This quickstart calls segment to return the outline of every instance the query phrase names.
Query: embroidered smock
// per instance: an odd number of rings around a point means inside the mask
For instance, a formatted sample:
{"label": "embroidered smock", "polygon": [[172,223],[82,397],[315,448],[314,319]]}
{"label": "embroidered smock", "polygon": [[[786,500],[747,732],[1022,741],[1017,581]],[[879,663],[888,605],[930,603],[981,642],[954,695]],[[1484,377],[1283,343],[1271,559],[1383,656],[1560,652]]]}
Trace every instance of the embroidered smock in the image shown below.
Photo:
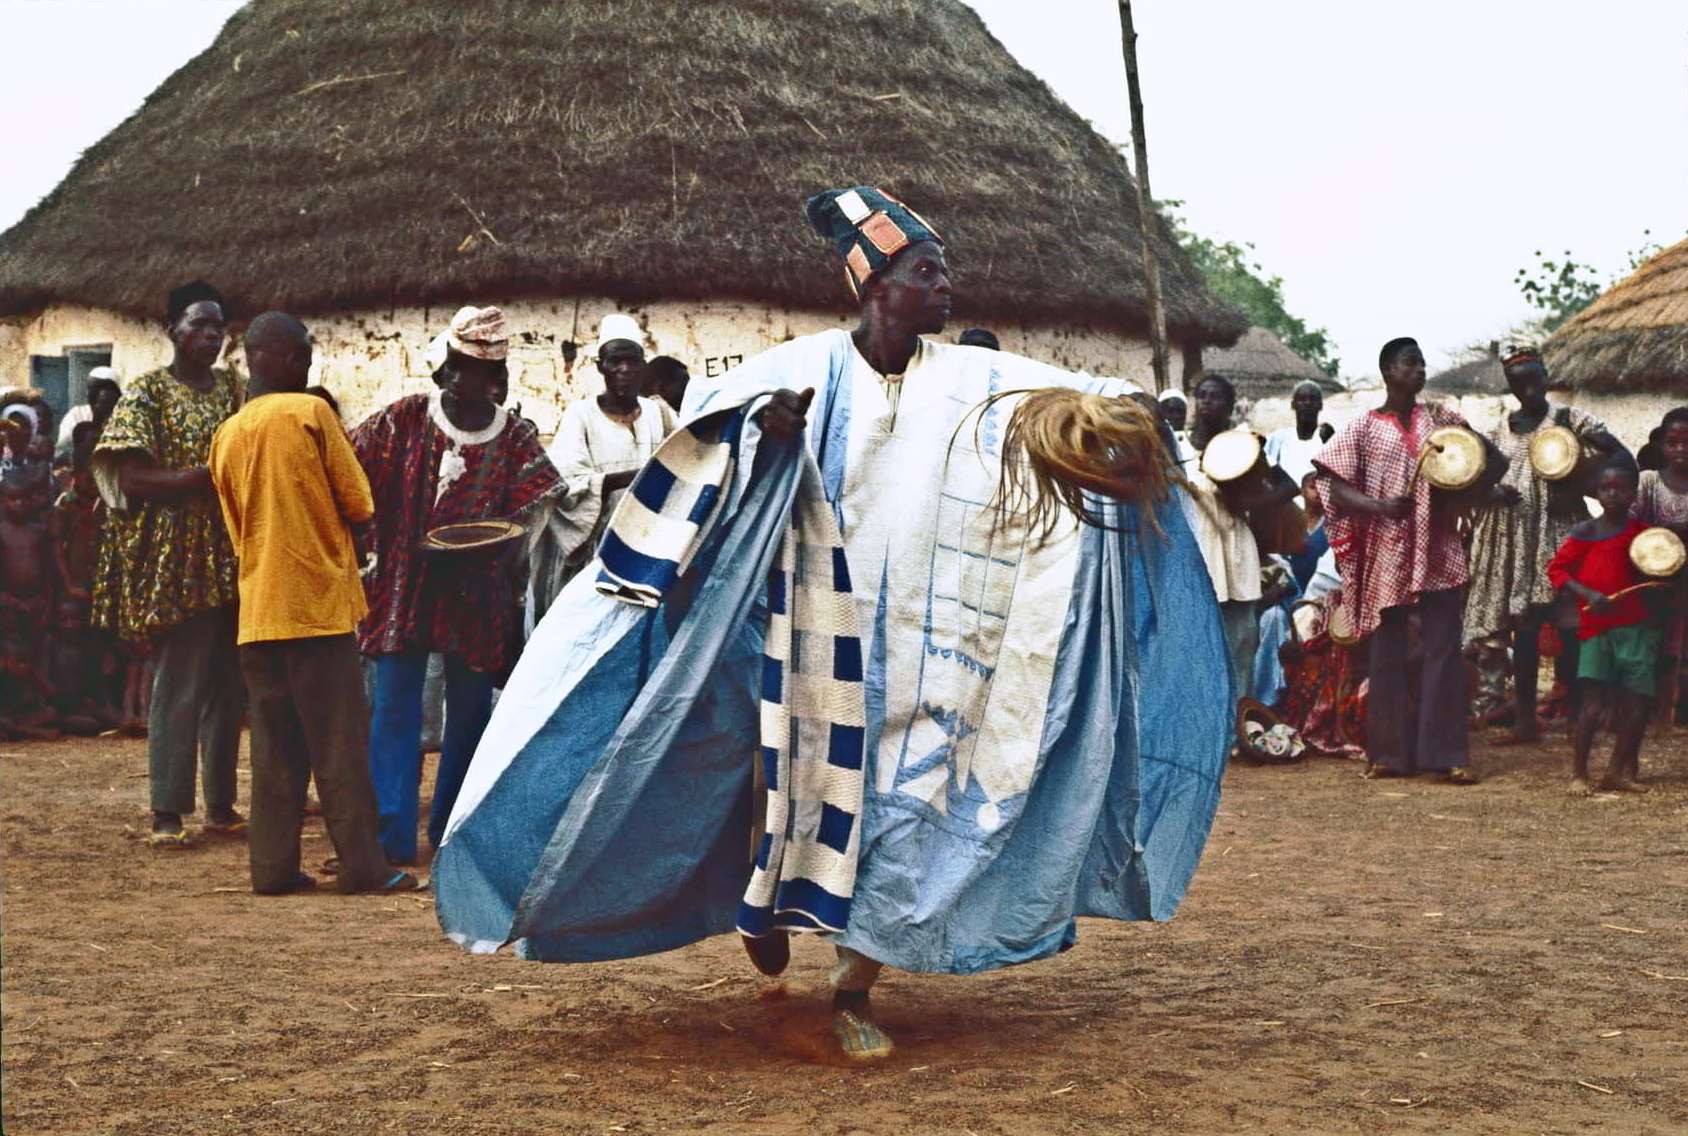
{"label": "embroidered smock", "polygon": [[561,490],[562,481],[541,445],[534,425],[497,407],[490,423],[479,431],[464,431],[449,422],[438,392],[405,396],[367,419],[352,432],[352,443],[369,480],[375,505],[375,568],[365,583],[370,612],[359,625],[359,647],[365,655],[437,651],[458,654],[472,670],[498,672],[509,663],[517,594],[503,555],[491,552],[425,553],[420,544],[430,530],[446,524],[518,517]]}

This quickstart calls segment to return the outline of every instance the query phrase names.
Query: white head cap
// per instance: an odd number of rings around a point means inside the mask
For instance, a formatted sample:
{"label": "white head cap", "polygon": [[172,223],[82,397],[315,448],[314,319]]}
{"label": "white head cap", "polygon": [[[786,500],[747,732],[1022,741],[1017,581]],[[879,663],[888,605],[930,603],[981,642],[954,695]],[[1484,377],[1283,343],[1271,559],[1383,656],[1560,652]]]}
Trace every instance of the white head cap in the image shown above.
{"label": "white head cap", "polygon": [[1176,388],[1169,388],[1158,395],[1158,400],[1162,402],[1174,401],[1187,402],[1187,398],[1183,391]]}
{"label": "white head cap", "polygon": [[597,340],[588,351],[588,355],[595,359],[605,344],[615,340],[626,340],[644,347],[644,333],[637,320],[630,316],[619,313],[612,313],[603,317],[599,326]]}
{"label": "white head cap", "polygon": [[114,382],[118,380],[118,372],[112,367],[103,365],[92,368],[85,377],[90,381],[97,380],[108,380]]}

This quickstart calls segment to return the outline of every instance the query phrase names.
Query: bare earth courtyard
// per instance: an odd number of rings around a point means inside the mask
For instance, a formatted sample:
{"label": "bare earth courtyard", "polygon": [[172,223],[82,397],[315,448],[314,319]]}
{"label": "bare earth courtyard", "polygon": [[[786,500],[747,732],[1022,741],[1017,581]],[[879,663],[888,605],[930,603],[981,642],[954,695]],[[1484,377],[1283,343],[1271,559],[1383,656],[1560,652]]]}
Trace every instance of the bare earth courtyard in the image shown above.
{"label": "bare earth courtyard", "polygon": [[[1072,1132],[1680,1132],[1688,1130],[1688,734],[1650,739],[1642,759],[1651,794],[1578,802],[1564,794],[1562,737],[1537,748],[1478,750],[1483,787],[1358,780],[1354,764],[1318,760],[1292,768],[1233,768],[1204,862],[1178,919],[1164,926],[1085,922],[1077,948],[1052,961],[974,979],[891,976],[877,998],[899,1052],[880,1067],[848,1069],[829,1058],[822,943],[801,942],[785,982],[760,980],[729,937],[653,958],[572,968],[466,956],[441,938],[429,898],[255,897],[248,893],[244,845],[222,844],[179,855],[145,850],[144,742],[108,740],[6,745],[0,755],[3,808],[3,1116],[6,1133],[227,1133]],[[305,842],[308,870],[330,852],[318,821]]]}

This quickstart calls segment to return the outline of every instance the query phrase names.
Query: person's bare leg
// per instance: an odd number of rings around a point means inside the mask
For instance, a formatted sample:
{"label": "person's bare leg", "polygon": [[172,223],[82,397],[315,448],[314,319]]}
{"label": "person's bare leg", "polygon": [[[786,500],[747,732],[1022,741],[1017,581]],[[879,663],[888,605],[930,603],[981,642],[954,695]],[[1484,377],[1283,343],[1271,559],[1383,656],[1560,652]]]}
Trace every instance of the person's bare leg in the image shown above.
{"label": "person's bare leg", "polygon": [[1539,640],[1542,624],[1541,608],[1532,607],[1520,616],[1513,637],[1514,722],[1509,740],[1515,744],[1533,744],[1541,739],[1537,713],[1537,687],[1539,668]]}
{"label": "person's bare leg", "polygon": [[1602,718],[1606,695],[1604,685],[1586,680],[1579,680],[1581,684],[1581,698],[1573,732],[1572,775],[1569,791],[1574,796],[1587,796],[1590,792],[1588,770],[1591,750]]}
{"label": "person's bare leg", "polygon": [[836,947],[838,957],[830,975],[833,988],[833,1030],[844,1056],[853,1061],[875,1061],[890,1056],[895,1046],[874,1019],[869,992],[883,965],[847,947]]}
{"label": "person's bare leg", "polygon": [[1651,708],[1651,700],[1631,690],[1624,689],[1617,692],[1616,727],[1617,736],[1602,787],[1615,790],[1646,791],[1645,787],[1637,784],[1639,772],[1639,752],[1645,735]]}
{"label": "person's bare leg", "polygon": [[776,929],[760,936],[741,935],[741,941],[747,954],[758,971],[764,975],[771,977],[777,976],[784,972],[789,963],[790,953],[788,932],[782,929]]}

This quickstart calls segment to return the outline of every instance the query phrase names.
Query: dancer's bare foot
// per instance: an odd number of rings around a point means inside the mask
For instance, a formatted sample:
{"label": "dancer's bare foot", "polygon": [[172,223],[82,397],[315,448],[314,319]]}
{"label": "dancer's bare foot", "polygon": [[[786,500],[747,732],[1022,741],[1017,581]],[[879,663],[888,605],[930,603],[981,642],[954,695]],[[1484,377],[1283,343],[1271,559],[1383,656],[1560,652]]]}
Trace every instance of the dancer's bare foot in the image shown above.
{"label": "dancer's bare foot", "polygon": [[1589,797],[1592,791],[1587,779],[1578,777],[1572,780],[1567,790],[1572,797]]}
{"label": "dancer's bare foot", "polygon": [[780,928],[758,938],[741,934],[741,941],[754,966],[763,974],[771,977],[780,975],[788,967],[790,956],[789,933]]}
{"label": "dancer's bare foot", "polygon": [[833,1030],[845,1058],[857,1062],[871,1062],[884,1059],[894,1051],[894,1044],[873,1019],[869,996],[866,991],[836,991],[833,1000]]}
{"label": "dancer's bare foot", "polygon": [[1602,791],[1639,793],[1643,794],[1649,791],[1648,787],[1621,775],[1619,776],[1607,776],[1601,780],[1599,787]]}

